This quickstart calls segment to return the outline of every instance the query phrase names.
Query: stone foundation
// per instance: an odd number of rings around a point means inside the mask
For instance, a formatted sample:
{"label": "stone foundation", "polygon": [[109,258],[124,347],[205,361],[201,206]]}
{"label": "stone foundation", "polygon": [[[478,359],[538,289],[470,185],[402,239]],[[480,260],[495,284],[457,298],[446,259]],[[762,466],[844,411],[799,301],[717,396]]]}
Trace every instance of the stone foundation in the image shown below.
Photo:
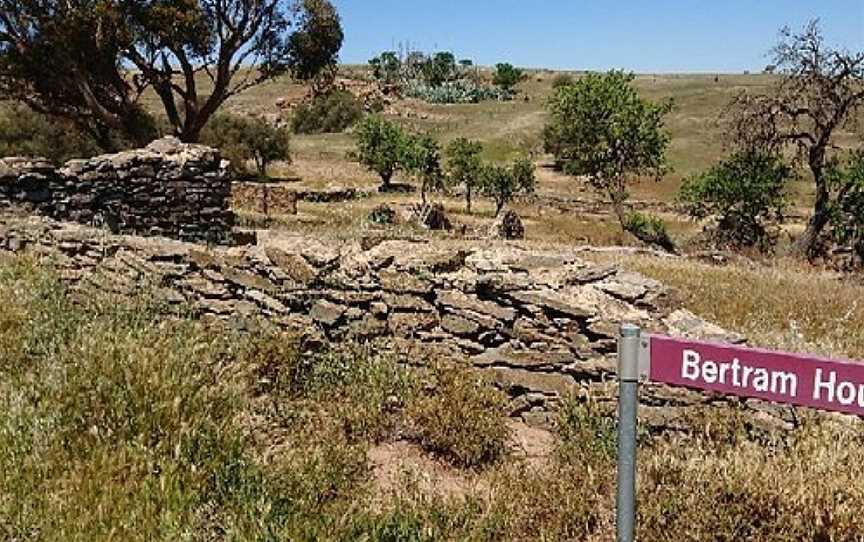
{"label": "stone foundation", "polygon": [[0,160],[0,208],[16,206],[59,220],[104,227],[113,232],[165,237],[195,242],[226,243],[231,241],[235,215],[229,210],[230,178],[217,150],[202,146],[182,144],[175,138],[164,138],[142,149],[101,156],[86,160],[73,160],[58,169],[41,159],[8,158]]}

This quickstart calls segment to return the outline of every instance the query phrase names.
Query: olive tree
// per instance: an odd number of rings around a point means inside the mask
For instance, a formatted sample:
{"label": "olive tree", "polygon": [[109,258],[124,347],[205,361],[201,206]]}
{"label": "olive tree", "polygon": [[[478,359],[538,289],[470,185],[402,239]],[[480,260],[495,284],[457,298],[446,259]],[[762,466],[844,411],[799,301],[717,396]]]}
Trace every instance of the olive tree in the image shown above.
{"label": "olive tree", "polygon": [[521,157],[508,166],[496,164],[487,164],[482,166],[480,173],[480,186],[482,193],[492,198],[496,206],[496,217],[506,205],[518,194],[533,192],[536,186],[535,167],[531,161]]}
{"label": "olive tree", "polygon": [[466,210],[471,214],[472,194],[479,182],[482,165],[480,155],[482,151],[482,144],[476,141],[472,141],[465,138],[458,138],[449,144],[446,151],[447,159],[447,170],[451,183],[465,186]]}
{"label": "olive tree", "polygon": [[0,0],[0,95],[23,102],[36,111],[72,121],[93,136],[105,150],[121,146],[116,137],[140,145],[148,142],[157,132],[140,105],[142,94],[151,89],[159,100],[171,131],[185,142],[197,141],[203,128],[226,100],[252,87],[288,72],[306,80],[333,66],[343,38],[338,16],[328,0],[303,0],[296,4],[283,0],[62,0]]}
{"label": "olive tree", "polygon": [[379,175],[382,182],[379,191],[385,192],[390,190],[392,178],[396,172],[405,169],[406,148],[408,144],[408,137],[400,126],[377,115],[370,115],[359,122],[355,127],[356,151],[352,154],[362,164]]}
{"label": "olive tree", "polygon": [[204,142],[220,149],[225,157],[231,161],[234,167],[242,171],[246,169],[246,164],[249,160],[254,163],[256,173],[261,178],[266,178],[268,166],[273,162],[278,161],[290,162],[290,133],[286,127],[276,128],[260,119],[223,114],[215,116],[201,135]]}
{"label": "olive tree", "polygon": [[826,45],[817,21],[812,21],[797,33],[787,27],[781,30],[779,43],[774,49],[774,65],[780,77],[767,94],[740,93],[728,108],[729,138],[737,147],[775,153],[791,147],[806,163],[815,188],[815,196],[812,213],[804,232],[795,242],[796,252],[803,256],[814,257],[821,233],[830,221],[832,208],[844,186],[831,186],[825,174],[836,144],[836,134],[852,122],[864,101],[864,52],[850,52],[832,48]]}
{"label": "olive tree", "polygon": [[755,246],[767,250],[776,240],[777,226],[782,220],[787,203],[786,188],[793,175],[791,167],[784,162],[781,156],[756,152],[738,152],[704,172],[685,179],[678,197],[688,215],[697,220],[713,217],[717,220],[711,233],[715,242],[737,248]]}
{"label": "olive tree", "polygon": [[549,120],[544,132],[546,149],[554,154],[557,161],[567,174],[584,177],[593,188],[609,199],[622,228],[646,242],[653,242],[651,236],[642,235],[643,230],[635,226],[638,222],[629,220],[626,202],[629,196],[627,188],[629,183],[640,177],[649,177],[659,181],[667,170],[666,151],[670,139],[664,128],[664,117],[672,108],[671,102],[657,104],[641,98],[632,85],[634,75],[618,71],[612,71],[605,73],[591,73],[569,84],[556,88],[548,103]]}
{"label": "olive tree", "polygon": [[511,91],[514,87],[524,80],[526,76],[522,69],[516,68],[511,64],[507,63],[498,63],[493,74],[493,84],[507,91]]}
{"label": "olive tree", "polygon": [[444,186],[443,182],[444,177],[441,167],[441,152],[439,144],[429,135],[408,135],[403,146],[403,162],[405,170],[419,180],[421,184],[421,195],[422,203],[426,204],[426,195],[429,190],[441,190]]}

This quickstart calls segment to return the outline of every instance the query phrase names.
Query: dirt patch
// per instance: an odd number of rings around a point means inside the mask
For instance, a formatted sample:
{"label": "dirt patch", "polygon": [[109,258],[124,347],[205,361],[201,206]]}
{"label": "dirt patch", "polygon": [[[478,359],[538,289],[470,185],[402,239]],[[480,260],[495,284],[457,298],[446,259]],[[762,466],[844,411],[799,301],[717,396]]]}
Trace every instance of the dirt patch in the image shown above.
{"label": "dirt patch", "polygon": [[[425,494],[431,493],[446,498],[462,498],[469,495],[476,496],[488,495],[491,489],[484,473],[456,468],[431,456],[418,445],[405,441],[378,444],[368,451],[369,462],[372,469],[375,494],[385,500],[389,496],[415,491]],[[554,446],[554,436],[550,431],[530,426],[518,420],[507,420],[511,433],[509,448],[513,458],[524,460],[529,467],[541,468],[546,465]]]}
{"label": "dirt patch", "polygon": [[373,482],[376,493],[386,500],[387,496],[403,494],[412,490],[424,494],[433,494],[443,497],[464,497],[481,489],[482,482],[476,474],[455,468],[432,457],[416,444],[403,441],[389,443],[382,443],[370,449],[368,455],[373,472]]}

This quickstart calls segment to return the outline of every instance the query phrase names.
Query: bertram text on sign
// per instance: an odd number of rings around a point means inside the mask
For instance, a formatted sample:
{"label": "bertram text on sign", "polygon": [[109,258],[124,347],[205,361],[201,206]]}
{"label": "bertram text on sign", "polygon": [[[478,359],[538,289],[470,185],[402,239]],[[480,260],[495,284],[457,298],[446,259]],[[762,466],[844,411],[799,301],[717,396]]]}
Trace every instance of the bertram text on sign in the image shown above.
{"label": "bertram text on sign", "polygon": [[720,344],[680,340],[659,336],[649,336],[643,344],[649,348],[645,355],[649,362],[644,369],[652,381],[697,389],[855,414],[864,416],[864,364]]}

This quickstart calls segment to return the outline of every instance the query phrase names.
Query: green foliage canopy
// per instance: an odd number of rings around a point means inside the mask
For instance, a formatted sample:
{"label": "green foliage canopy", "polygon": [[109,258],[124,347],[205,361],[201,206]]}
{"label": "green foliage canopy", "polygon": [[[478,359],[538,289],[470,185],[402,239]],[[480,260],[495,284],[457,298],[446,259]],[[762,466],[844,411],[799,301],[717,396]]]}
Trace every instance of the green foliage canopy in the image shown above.
{"label": "green foliage canopy", "polygon": [[405,150],[408,138],[400,126],[377,115],[370,115],[357,124],[354,133],[357,145],[356,152],[356,159],[362,164],[379,175],[382,181],[381,191],[386,191],[390,189],[392,178],[396,172],[405,168],[404,160],[406,155]]}
{"label": "green foliage canopy", "polygon": [[441,190],[444,186],[444,177],[441,166],[441,150],[439,144],[430,135],[425,134],[421,135],[409,135],[405,137],[405,142],[403,146],[403,156],[402,160],[405,170],[420,180],[421,184],[421,197],[424,204],[426,203],[426,195],[429,190]]}
{"label": "green foliage canopy", "polygon": [[363,107],[359,102],[350,92],[342,90],[332,90],[326,93],[315,96],[309,104],[303,104],[296,109],[291,119],[292,128],[295,133],[302,134],[337,133],[342,132],[357,122],[363,116]]}
{"label": "green foliage canopy", "polygon": [[773,244],[775,237],[772,227],[780,223],[787,203],[785,190],[793,171],[779,155],[752,151],[748,152],[737,152],[705,172],[689,177],[684,181],[678,197],[686,212],[692,217],[700,220],[711,216],[716,217],[717,223],[712,235],[717,242],[735,247],[759,246],[764,249]]}
{"label": "green foliage canopy", "polygon": [[522,193],[530,193],[534,191],[536,185],[535,168],[532,162],[526,158],[519,158],[508,166],[493,164],[484,165],[481,172],[480,181],[481,191],[494,199],[496,206],[496,217],[501,211],[505,205],[513,199],[515,195]]}
{"label": "green foliage canopy", "polygon": [[493,74],[493,84],[505,90],[510,91],[527,77],[523,70],[516,68],[511,63],[498,63]]}
{"label": "green foliage canopy", "polygon": [[664,117],[672,108],[672,103],[655,104],[641,98],[631,84],[635,76],[619,71],[604,73],[591,73],[569,85],[557,87],[548,104],[550,120],[545,133],[545,145],[563,165],[565,171],[572,175],[586,176],[590,184],[610,197],[614,204],[621,205],[627,198],[626,182],[636,176],[648,175],[658,179],[666,172],[666,151],[670,138],[664,130]]}
{"label": "green foliage canopy", "polygon": [[245,163],[250,160],[254,162],[256,171],[259,177],[265,177],[269,163],[280,160],[290,162],[290,134],[286,128],[275,128],[260,119],[230,115],[219,115],[213,119],[204,134],[204,139],[206,143],[220,149],[225,157],[239,170],[245,170]]}
{"label": "green foliage canopy", "polygon": [[[72,121],[93,136],[105,150],[120,147],[111,132],[118,132],[134,144],[144,145],[156,134],[138,102],[145,91],[153,90],[160,101],[173,133],[185,141],[197,141],[204,126],[227,99],[267,80],[289,72],[306,79],[332,65],[343,40],[333,5],[325,0],[304,0],[295,8],[286,0],[156,0],[138,1],[70,0],[62,2],[46,2],[42,0],[5,0],[0,3],[0,95],[22,101],[35,110]],[[208,82],[206,95],[198,85],[203,77]],[[300,22],[296,32],[289,32],[294,22]]]}
{"label": "green foliage canopy", "polygon": [[856,258],[856,266],[864,265],[864,149],[860,149],[851,153],[845,163],[838,160],[831,163],[827,175],[827,181],[832,190],[837,191],[838,197],[830,209],[832,238],[838,243],[852,248]]}
{"label": "green foliage canopy", "polygon": [[471,213],[472,193],[478,184],[482,168],[482,162],[480,156],[482,152],[482,143],[464,138],[458,138],[449,144],[446,151],[447,159],[447,171],[452,183],[465,186],[466,207],[467,213]]}

